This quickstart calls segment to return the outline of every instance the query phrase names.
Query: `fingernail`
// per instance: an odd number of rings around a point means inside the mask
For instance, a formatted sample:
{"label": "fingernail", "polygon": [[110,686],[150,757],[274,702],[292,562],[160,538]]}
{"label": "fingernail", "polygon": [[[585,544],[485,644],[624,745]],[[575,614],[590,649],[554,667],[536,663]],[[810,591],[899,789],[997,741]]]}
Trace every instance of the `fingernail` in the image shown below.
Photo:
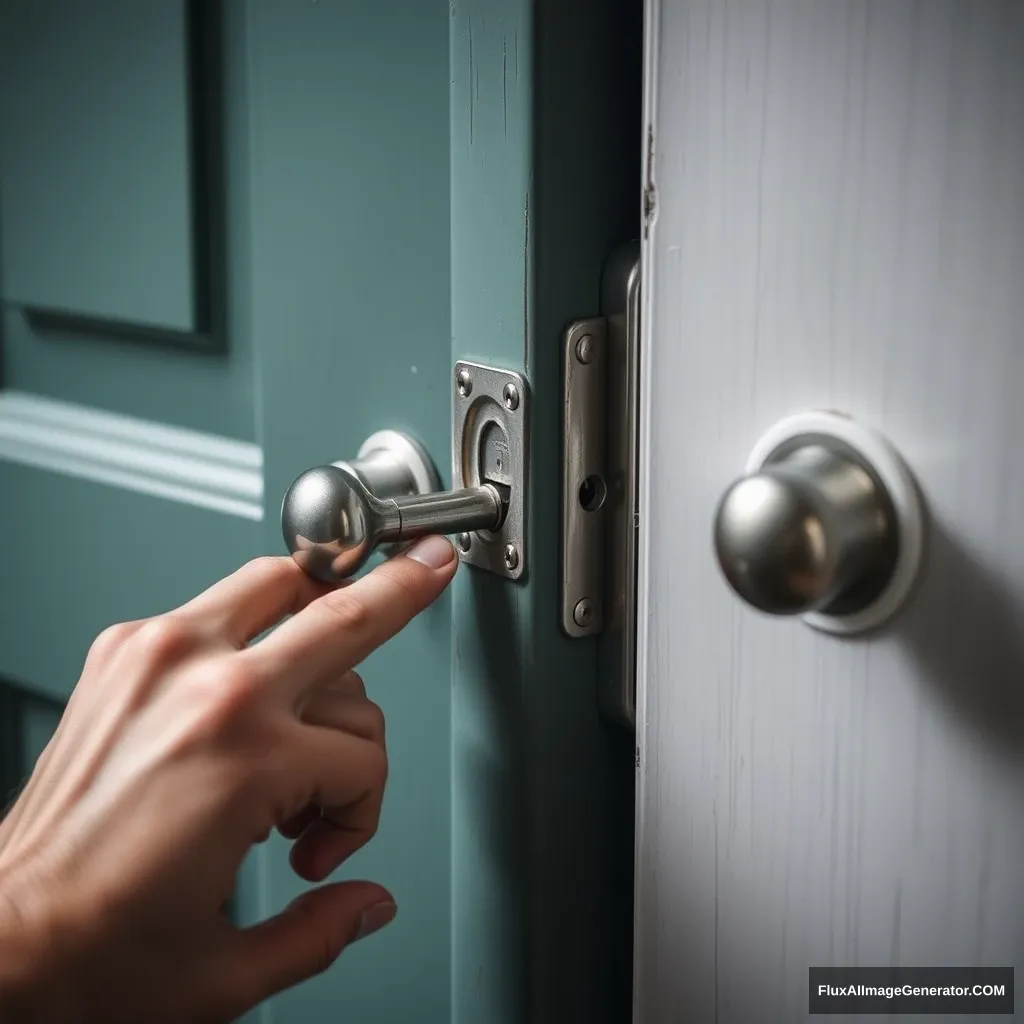
{"label": "fingernail", "polygon": [[355,942],[383,928],[393,920],[397,912],[397,907],[393,902],[385,901],[373,905],[364,910],[359,920],[359,924],[356,933],[351,941]]}
{"label": "fingernail", "polygon": [[439,569],[448,565],[455,556],[454,547],[445,536],[426,536],[407,551],[407,557],[417,561],[433,569]]}

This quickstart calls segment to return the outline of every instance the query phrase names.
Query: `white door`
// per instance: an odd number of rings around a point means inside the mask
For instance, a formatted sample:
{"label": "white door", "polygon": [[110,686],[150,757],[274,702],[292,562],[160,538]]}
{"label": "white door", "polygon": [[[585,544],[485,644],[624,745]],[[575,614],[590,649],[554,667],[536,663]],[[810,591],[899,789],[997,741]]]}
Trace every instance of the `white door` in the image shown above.
{"label": "white door", "polygon": [[[639,764],[635,1020],[641,1024],[790,1022],[807,1019],[809,966],[1024,966],[1024,199],[1024,6],[1015,0],[774,0],[649,0],[647,30],[648,203],[654,210],[643,253],[645,341],[638,710]],[[800,615],[770,615],[751,608],[725,581],[712,538],[718,504],[766,431],[789,415],[832,409],[885,436],[916,477],[927,511],[927,538],[918,586],[888,625],[848,637],[815,628]]]}

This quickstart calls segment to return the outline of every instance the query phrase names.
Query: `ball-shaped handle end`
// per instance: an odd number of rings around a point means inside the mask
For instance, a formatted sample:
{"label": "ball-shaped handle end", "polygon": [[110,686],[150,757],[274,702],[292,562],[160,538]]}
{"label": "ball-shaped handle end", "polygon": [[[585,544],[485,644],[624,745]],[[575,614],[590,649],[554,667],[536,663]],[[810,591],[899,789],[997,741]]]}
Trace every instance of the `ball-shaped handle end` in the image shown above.
{"label": "ball-shaped handle end", "polygon": [[336,465],[324,465],[303,472],[290,486],[283,499],[281,513],[282,533],[288,550],[304,571],[325,582],[336,583],[352,575],[365,564],[377,543],[379,528],[375,499],[352,472]]}
{"label": "ball-shaped handle end", "polygon": [[832,591],[835,568],[832,547],[826,535],[819,508],[812,495],[794,481],[764,472],[740,479],[727,490],[719,505],[715,519],[715,549],[721,569],[732,588],[750,605],[768,613],[786,615],[800,614],[814,608]]}

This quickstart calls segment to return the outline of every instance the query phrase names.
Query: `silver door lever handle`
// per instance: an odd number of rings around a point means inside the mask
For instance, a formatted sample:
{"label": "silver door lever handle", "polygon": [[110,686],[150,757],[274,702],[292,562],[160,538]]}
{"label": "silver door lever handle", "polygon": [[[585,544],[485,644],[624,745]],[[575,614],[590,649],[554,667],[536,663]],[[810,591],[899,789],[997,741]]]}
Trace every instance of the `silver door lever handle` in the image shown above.
{"label": "silver door lever handle", "polygon": [[314,467],[300,474],[285,493],[281,513],[282,532],[289,552],[305,572],[326,582],[337,582],[356,573],[379,546],[434,534],[448,534],[499,528],[507,510],[507,498],[492,484],[452,491],[440,491],[436,469],[426,452],[412,439],[395,431],[383,431],[368,439],[355,460]]}

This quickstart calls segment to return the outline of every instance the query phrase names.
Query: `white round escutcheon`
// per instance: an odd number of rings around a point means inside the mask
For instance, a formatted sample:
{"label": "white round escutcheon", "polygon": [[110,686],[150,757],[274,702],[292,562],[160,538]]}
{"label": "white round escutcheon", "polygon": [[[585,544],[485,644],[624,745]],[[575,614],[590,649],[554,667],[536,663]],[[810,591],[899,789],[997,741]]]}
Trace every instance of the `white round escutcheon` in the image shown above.
{"label": "white round escutcheon", "polygon": [[811,612],[800,616],[803,621],[816,629],[840,635],[854,635],[877,628],[890,619],[900,608],[911,593],[922,563],[925,544],[925,516],[918,487],[909,469],[887,440],[877,432],[843,414],[822,410],[798,413],[779,421],[762,436],[748,458],[745,470],[747,474],[757,473],[781,449],[790,448],[796,439],[833,438],[849,448],[883,486],[895,513],[898,545],[897,559],[889,583],[869,606],[848,615],[832,615],[821,612]]}
{"label": "white round escutcheon", "polygon": [[417,494],[427,494],[440,490],[440,480],[434,464],[426,450],[418,441],[403,433],[393,430],[382,430],[373,434],[364,441],[358,452],[357,458],[362,459],[377,451],[386,451],[395,457],[409,472],[413,479]]}

